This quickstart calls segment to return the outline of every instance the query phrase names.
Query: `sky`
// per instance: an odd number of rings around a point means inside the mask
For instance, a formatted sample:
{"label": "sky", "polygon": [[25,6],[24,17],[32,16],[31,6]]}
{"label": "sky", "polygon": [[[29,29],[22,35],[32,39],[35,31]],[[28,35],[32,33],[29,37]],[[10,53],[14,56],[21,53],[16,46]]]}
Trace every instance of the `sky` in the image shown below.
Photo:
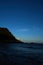
{"label": "sky", "polygon": [[0,0],[0,27],[5,27],[9,29],[11,31],[9,32],[13,32],[12,33],[16,38],[21,40],[25,42],[42,42],[43,44],[43,0]]}

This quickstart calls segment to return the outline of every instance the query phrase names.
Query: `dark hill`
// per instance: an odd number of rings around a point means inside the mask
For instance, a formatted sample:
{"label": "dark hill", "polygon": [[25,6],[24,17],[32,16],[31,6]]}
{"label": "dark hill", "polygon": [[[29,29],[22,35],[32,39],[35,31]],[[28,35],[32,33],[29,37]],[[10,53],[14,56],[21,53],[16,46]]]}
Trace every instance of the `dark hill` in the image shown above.
{"label": "dark hill", "polygon": [[16,39],[15,36],[13,36],[11,32],[6,28],[0,28],[0,43],[23,43],[21,41]]}

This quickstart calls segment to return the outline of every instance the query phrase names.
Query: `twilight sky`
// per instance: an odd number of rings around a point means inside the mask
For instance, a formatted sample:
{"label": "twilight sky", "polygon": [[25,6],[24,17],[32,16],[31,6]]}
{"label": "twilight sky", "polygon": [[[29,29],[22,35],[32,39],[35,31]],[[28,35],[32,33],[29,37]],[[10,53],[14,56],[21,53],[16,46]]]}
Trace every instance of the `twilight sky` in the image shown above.
{"label": "twilight sky", "polygon": [[15,37],[26,42],[43,42],[43,0],[0,0],[0,27],[7,27],[13,34],[13,35],[17,36]]}

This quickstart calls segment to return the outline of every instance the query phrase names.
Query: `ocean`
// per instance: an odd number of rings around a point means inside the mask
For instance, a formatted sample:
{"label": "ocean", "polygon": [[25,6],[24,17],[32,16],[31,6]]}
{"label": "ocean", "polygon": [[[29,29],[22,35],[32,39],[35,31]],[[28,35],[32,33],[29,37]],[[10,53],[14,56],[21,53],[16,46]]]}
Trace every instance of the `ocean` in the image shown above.
{"label": "ocean", "polygon": [[39,43],[41,44],[36,43],[38,44],[34,44],[22,43],[13,43],[11,44],[0,44],[0,65],[43,65],[43,44]]}

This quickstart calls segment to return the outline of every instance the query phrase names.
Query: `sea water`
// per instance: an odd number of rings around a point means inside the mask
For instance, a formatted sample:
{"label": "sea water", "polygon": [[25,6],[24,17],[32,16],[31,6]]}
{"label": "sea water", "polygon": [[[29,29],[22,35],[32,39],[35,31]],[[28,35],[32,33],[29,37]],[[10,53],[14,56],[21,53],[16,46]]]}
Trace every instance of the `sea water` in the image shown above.
{"label": "sea water", "polygon": [[3,43],[0,47],[0,65],[3,65],[1,64],[6,65],[43,65],[43,44],[34,44],[20,43],[13,43],[11,44],[7,44],[3,46]]}

